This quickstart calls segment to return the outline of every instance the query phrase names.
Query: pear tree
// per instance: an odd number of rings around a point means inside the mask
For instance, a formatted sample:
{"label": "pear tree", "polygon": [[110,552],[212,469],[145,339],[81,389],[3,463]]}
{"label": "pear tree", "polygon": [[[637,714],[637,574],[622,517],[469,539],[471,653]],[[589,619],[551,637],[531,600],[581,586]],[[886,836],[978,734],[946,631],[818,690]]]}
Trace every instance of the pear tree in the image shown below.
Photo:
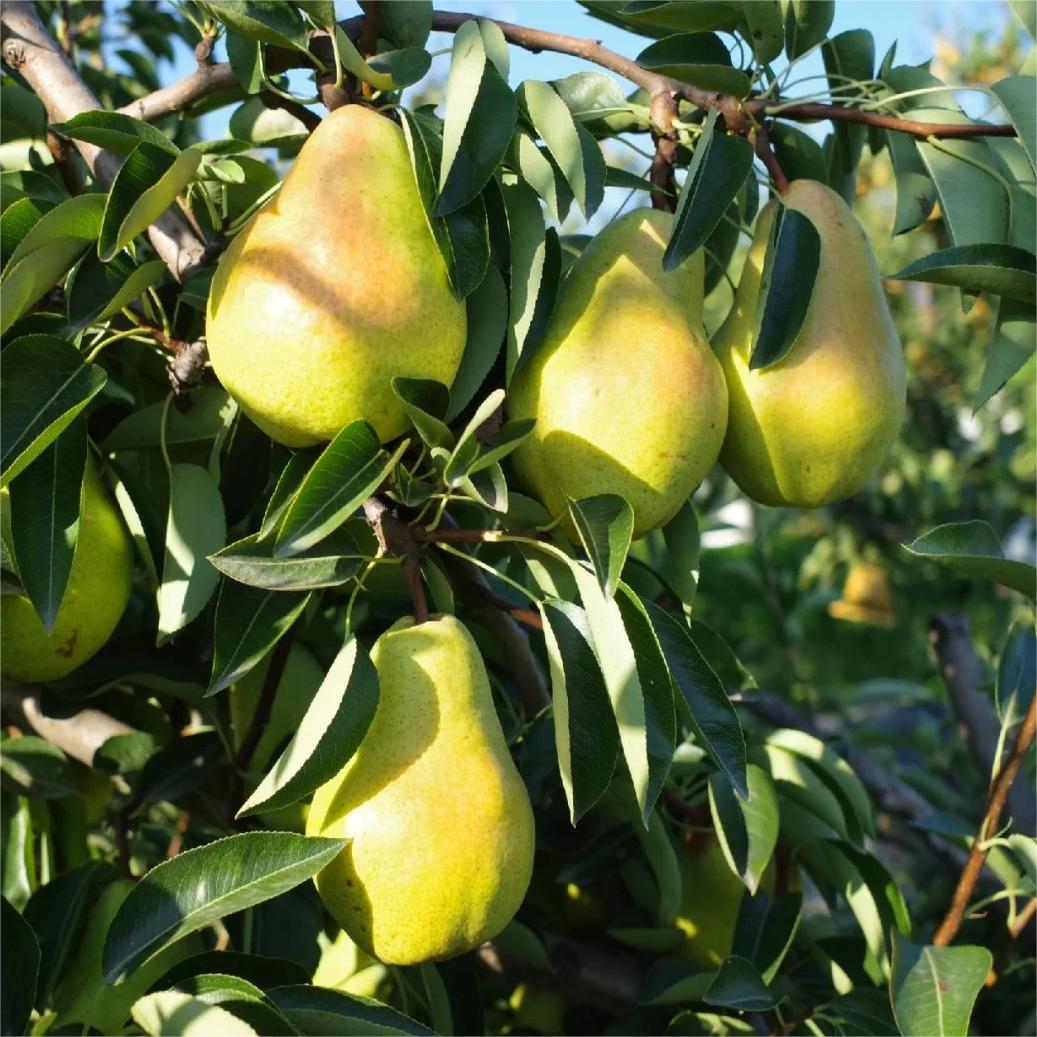
{"label": "pear tree", "polygon": [[1034,795],[1037,414],[1033,389],[1037,127],[1033,2],[932,8],[923,34],[918,13],[816,0],[580,0],[443,10],[428,0],[9,0],[0,9],[0,507],[2,511],[0,806],[0,1030],[5,1034],[945,1034],[1029,1032],[1034,1022],[1037,800]]}

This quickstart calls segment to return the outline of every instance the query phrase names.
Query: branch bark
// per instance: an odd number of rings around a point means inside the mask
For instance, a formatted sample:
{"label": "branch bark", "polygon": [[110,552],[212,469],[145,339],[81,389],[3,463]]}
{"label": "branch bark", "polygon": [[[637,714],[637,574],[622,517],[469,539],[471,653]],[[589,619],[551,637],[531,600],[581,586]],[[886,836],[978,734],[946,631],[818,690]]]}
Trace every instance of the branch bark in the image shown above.
{"label": "branch bark", "polygon": [[1008,794],[1014,782],[1037,733],[1037,697],[1033,697],[1009,755],[992,785],[984,816],[972,845],[966,864],[961,874],[946,916],[934,935],[932,943],[936,946],[948,946],[954,938],[961,925],[988,852],[987,842],[997,831]]}
{"label": "branch bark", "polygon": [[[4,62],[24,78],[43,104],[50,122],[67,121],[82,112],[99,109],[101,105],[42,24],[32,2],[4,3],[0,11],[0,33]],[[203,261],[206,244],[194,233],[181,213],[171,207],[148,230],[149,239],[156,252],[178,279],[183,280]],[[76,142],[77,148],[99,183],[105,186],[110,185],[121,165],[121,158],[85,142]]]}

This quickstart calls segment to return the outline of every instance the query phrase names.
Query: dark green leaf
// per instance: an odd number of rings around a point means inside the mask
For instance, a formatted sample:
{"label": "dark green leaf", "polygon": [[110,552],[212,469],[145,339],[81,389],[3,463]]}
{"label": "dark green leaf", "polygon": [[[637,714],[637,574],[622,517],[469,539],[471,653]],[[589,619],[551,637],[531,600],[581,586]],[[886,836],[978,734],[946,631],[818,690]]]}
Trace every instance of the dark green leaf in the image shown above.
{"label": "dark green leaf", "polygon": [[31,798],[54,799],[78,793],[79,789],[64,753],[60,748],[34,735],[6,738],[2,743],[3,752],[0,756],[0,768],[5,784],[17,793]]}
{"label": "dark green leaf", "polygon": [[801,329],[811,301],[820,255],[820,236],[808,217],[797,211],[781,207],[776,214],[768,247],[758,305],[757,328],[749,363],[751,370],[763,369],[779,361],[788,353]]}
{"label": "dark green leaf", "polygon": [[689,169],[674,218],[674,228],[663,259],[663,268],[668,271],[673,270],[704,244],[745,182],[753,163],[753,149],[743,137],[715,133],[716,113],[712,111],[695,150],[696,160]]}
{"label": "dark green leaf", "polygon": [[246,38],[262,43],[306,51],[308,47],[308,34],[305,22],[294,5],[284,3],[280,0],[205,0],[205,6],[224,24]]}
{"label": "dark green leaf", "polygon": [[270,541],[258,541],[255,534],[229,545],[209,558],[212,564],[224,575],[239,583],[266,590],[283,592],[316,590],[325,587],[340,586],[356,575],[365,559],[352,539],[344,535],[332,534],[318,545],[290,558],[274,557]]}
{"label": "dark green leaf", "polygon": [[632,538],[634,519],[632,507],[621,497],[609,493],[582,500],[569,502],[570,515],[593,567],[602,591],[608,599],[613,596],[620,579]]}
{"label": "dark green leaf", "polygon": [[[433,6],[431,0],[378,0],[377,7],[380,19],[379,28],[381,35],[385,36],[398,47],[424,47],[432,25]],[[371,4],[362,2],[362,6],[366,11]]]}
{"label": "dark green leaf", "polygon": [[0,905],[0,934],[5,973],[4,981],[0,988],[0,1030],[5,1034],[18,1035],[26,1032],[36,994],[40,961],[40,948],[35,935],[29,925],[4,896]]}
{"label": "dark green leaf", "polygon": [[577,606],[563,601],[545,601],[540,607],[550,670],[557,759],[573,825],[599,800],[612,779],[619,747],[618,736],[608,692],[592,647],[590,630],[585,612]]}
{"label": "dark green leaf", "polygon": [[732,956],[725,959],[702,999],[707,1004],[740,1010],[757,1012],[769,1010],[782,1000],[770,990],[754,966],[743,958]]}
{"label": "dark green leaf", "polygon": [[110,190],[98,239],[98,255],[102,261],[108,261],[134,238],[145,230],[175,201],[176,197],[193,179],[202,157],[200,151],[190,150],[175,154],[142,140],[123,162]]}
{"label": "dark green leaf", "polygon": [[234,405],[227,392],[214,385],[200,385],[191,391],[191,407],[183,411],[176,407],[166,407],[164,401],[140,408],[123,419],[108,435],[102,444],[105,451],[136,450],[159,446],[163,441],[168,446],[212,440],[223,433]]}
{"label": "dark green leaf", "polygon": [[108,982],[113,983],[161,948],[184,934],[197,930],[225,916],[275,897],[317,874],[346,845],[344,840],[306,837],[290,833],[252,832],[227,837],[181,854],[154,867],[140,879],[122,903],[108,931],[104,948],[104,973]]}
{"label": "dark green leaf", "polygon": [[137,1026],[150,1037],[188,1037],[193,1034],[218,1033],[225,1037],[256,1037],[257,1031],[231,1013],[207,1000],[189,995],[176,990],[167,990],[154,993],[141,998],[132,1005],[132,1017]]}
{"label": "dark green leaf", "polygon": [[[256,41],[229,29],[224,34],[228,60],[235,77],[248,94],[256,94],[263,88],[264,74],[261,45]],[[231,132],[236,128],[232,127]]]}
{"label": "dark green leaf", "polygon": [[993,962],[991,952],[984,947],[968,946],[944,947],[917,945],[894,933],[893,965],[890,980],[890,992],[895,1018],[901,1034],[967,1037],[973,1005],[984,984]]}
{"label": "dark green leaf", "polygon": [[375,1037],[394,1037],[398,1035],[413,1035],[417,1037],[434,1037],[433,1032],[389,1006],[365,997],[307,985],[276,987],[268,993],[276,1006],[305,1034],[363,1034]]}
{"label": "dark green leaf", "polygon": [[688,630],[682,622],[653,603],[645,602],[645,607],[651,620],[675,685],[697,741],[741,796],[748,795],[745,742],[735,709],[717,675],[703,656]]}
{"label": "dark green leaf", "polygon": [[406,440],[392,457],[380,449],[377,437],[369,425],[359,419],[343,428],[326,447],[305,477],[287,508],[276,538],[274,556],[284,558],[296,555],[313,546],[340,526],[384,480],[406,448]]}
{"label": "dark green leaf", "polygon": [[124,256],[116,256],[107,264],[101,262],[95,252],[89,251],[68,277],[65,288],[68,319],[71,332],[79,332],[95,322],[100,322],[114,316],[158,282],[167,269],[162,260],[152,260],[137,267]]}
{"label": "dark green leaf", "polygon": [[[870,80],[874,76],[875,56],[873,35],[865,29],[855,29],[841,33],[825,42],[822,49],[825,70],[829,78],[829,86],[831,91],[843,91],[842,96],[846,97],[845,89],[849,82]],[[833,187],[840,176],[847,186],[839,193],[849,194],[848,204],[853,202],[850,190],[856,180],[856,171],[866,134],[866,127],[838,119],[834,125],[834,140],[836,144],[833,153]],[[867,96],[867,86],[858,88],[862,95]]]}
{"label": "dark green leaf", "polygon": [[80,418],[75,420],[29,465],[11,482],[11,533],[21,584],[48,633],[53,629],[72,567],[79,527],[81,497],[88,452],[86,422]]}
{"label": "dark green leaf", "polygon": [[714,32],[675,34],[652,44],[638,55],[638,64],[657,73],[671,77],[703,89],[730,94],[742,99],[750,92],[750,81],[744,73],[731,67],[731,58],[725,45]]}
{"label": "dark green leaf", "polygon": [[284,593],[254,588],[233,580],[223,579],[215,612],[212,674],[206,694],[213,695],[233,684],[258,663],[289,629],[305,607],[308,597],[305,592]]}
{"label": "dark green leaf", "polygon": [[762,64],[769,63],[781,54],[785,40],[783,17],[784,5],[777,0],[743,0],[743,4],[747,38],[752,46],[756,60]]}
{"label": "dark green leaf", "polygon": [[1018,373],[1034,354],[1035,336],[1034,306],[1003,298],[999,303],[993,341],[988,350],[980,385],[973,400],[974,409],[978,410],[1014,376]]}
{"label": "dark green leaf", "polygon": [[793,893],[773,898],[760,889],[754,896],[742,896],[732,946],[732,953],[749,960],[760,972],[765,982],[771,983],[792,942],[798,927],[803,898],[801,893]]}
{"label": "dark green leaf", "polygon": [[1035,83],[1033,75],[1018,75],[1001,80],[990,88],[992,93],[998,98],[1019,134],[1019,138],[1026,152],[1032,168],[1037,168],[1037,111],[1033,102]]}
{"label": "dark green leaf", "polygon": [[452,448],[454,443],[453,434],[443,420],[449,403],[449,390],[444,384],[435,381],[397,377],[392,380],[393,391],[423,441],[430,447]]}
{"label": "dark green leaf", "polygon": [[281,471],[265,510],[258,537],[258,541],[266,541],[272,538],[284,516],[286,510],[306,475],[319,455],[316,447],[295,452]]}
{"label": "dark green leaf", "polygon": [[134,788],[135,795],[144,803],[174,802],[203,785],[224,760],[224,747],[219,735],[214,731],[204,731],[177,737],[149,758],[141,770]]}
{"label": "dark green leaf", "polygon": [[109,737],[96,749],[92,759],[93,768],[105,774],[125,774],[140,771],[155,751],[155,739],[152,734],[142,731],[133,731],[122,734],[116,734]]}
{"label": "dark green leaf", "polygon": [[23,470],[51,444],[105,385],[108,376],[100,366],[84,363],[78,350],[65,340],[51,335],[28,335],[14,340],[5,348],[0,389],[2,484],[6,484]]}
{"label": "dark green leaf", "polygon": [[449,404],[445,416],[446,421],[453,421],[471,401],[491,370],[499,354],[507,332],[508,318],[508,304],[507,293],[502,276],[496,266],[489,265],[482,282],[467,300],[467,340],[460,366],[449,391]]}
{"label": "dark green leaf", "polygon": [[769,775],[755,764],[749,764],[746,772],[748,795],[740,798],[722,771],[711,774],[709,780],[709,801],[714,824],[728,865],[742,880],[751,895],[756,893],[776,846],[779,828],[778,800],[774,785]]}
{"label": "dark green leaf", "polygon": [[971,292],[986,292],[1029,304],[1031,314],[1037,295],[1037,260],[1032,253],[1009,245],[993,243],[984,243],[953,247],[941,250],[909,264],[894,274],[887,275],[890,279],[920,281],[955,286]]}
{"label": "dark green leaf", "polygon": [[355,638],[351,638],[340,651],[311,702],[299,727],[284,751],[260,784],[238,811],[238,816],[245,816],[261,810],[274,810],[308,796],[338,773],[356,752],[375,714],[379,697],[378,675],[366,651]]}
{"label": "dark green leaf", "polygon": [[833,20],[835,11],[835,0],[794,0],[787,6],[785,31],[786,51],[790,59],[796,59],[823,41],[826,37]]}
{"label": "dark green leaf", "polygon": [[968,521],[941,525],[924,534],[905,548],[913,554],[931,559],[966,575],[996,582],[1035,599],[1037,574],[1033,566],[1005,558],[997,534],[988,523],[981,521]]}
{"label": "dark green leaf", "polygon": [[214,951],[205,951],[182,960],[169,969],[153,989],[164,989],[178,984],[188,977],[217,972],[224,975],[239,976],[263,990],[281,985],[286,982],[304,984],[310,975],[296,962],[283,958],[233,951]]}
{"label": "dark green leaf", "polygon": [[[792,125],[776,121],[770,129],[770,135],[775,154],[783,171],[790,180],[799,179],[811,179],[825,182],[827,178],[827,164],[823,151],[815,139]],[[820,0],[811,0],[812,4]],[[901,138],[906,134],[899,134]]]}
{"label": "dark green leaf", "polygon": [[897,189],[897,208],[893,234],[897,235],[907,232],[922,224],[932,212],[936,198],[936,188],[919,154],[915,140],[907,134],[887,130],[885,137],[893,166]]}
{"label": "dark green leaf", "polygon": [[66,137],[95,145],[119,155],[128,156],[142,140],[175,156],[179,150],[161,131],[149,124],[118,112],[95,110],[83,112],[64,122],[53,124],[52,129]]}
{"label": "dark green leaf", "polygon": [[692,502],[688,500],[681,507],[677,514],[661,529],[668,556],[666,575],[687,611],[691,611],[697,592],[700,564],[700,534],[697,516]]}

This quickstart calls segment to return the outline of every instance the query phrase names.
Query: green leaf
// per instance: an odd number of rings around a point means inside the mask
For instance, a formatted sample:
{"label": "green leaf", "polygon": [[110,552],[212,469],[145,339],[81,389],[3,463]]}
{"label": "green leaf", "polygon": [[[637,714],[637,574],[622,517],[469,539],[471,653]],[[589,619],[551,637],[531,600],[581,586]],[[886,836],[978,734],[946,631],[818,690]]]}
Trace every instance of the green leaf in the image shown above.
{"label": "green leaf", "polygon": [[165,990],[142,997],[132,1007],[132,1017],[143,1032],[153,1037],[202,1037],[207,1034],[219,1033],[223,1037],[256,1037],[257,1031],[230,1012],[210,1002],[207,998],[195,997],[176,990]]}
{"label": "green leaf", "polygon": [[431,65],[431,56],[422,47],[411,47],[398,50],[382,52],[371,56],[365,61],[347,34],[338,26],[336,33],[339,55],[345,68],[363,82],[368,83],[377,90],[389,92],[417,82],[425,76]]}
{"label": "green leaf", "polygon": [[408,440],[401,444],[392,457],[379,448],[377,436],[367,423],[359,420],[344,427],[326,447],[305,477],[287,508],[275,541],[274,556],[284,558],[299,554],[317,543],[336,529],[373,493],[390,472],[408,445]]}
{"label": "green leaf", "polygon": [[307,603],[309,595],[304,592],[282,593],[250,587],[232,580],[223,579],[215,612],[212,674],[206,694],[213,695],[235,683],[258,663],[291,627]]}
{"label": "green leaf", "polygon": [[7,259],[0,282],[0,332],[6,332],[16,319],[28,311],[67,271],[79,256],[98,238],[106,197],[98,194],[84,194],[68,200],[45,212],[21,238]]}
{"label": "green leaf", "polygon": [[442,383],[430,380],[395,377],[392,381],[392,390],[424,442],[430,447],[453,448],[455,437],[443,420],[449,404],[450,390]]}
{"label": "green leaf", "polygon": [[133,731],[128,733],[111,735],[98,747],[93,756],[92,765],[95,770],[108,774],[125,774],[139,772],[155,751],[155,737],[149,733],[142,731]]}
{"label": "green leaf", "polygon": [[144,803],[175,802],[203,785],[225,761],[225,749],[220,737],[215,731],[203,731],[176,738],[149,758],[141,770],[134,787],[135,795]]}
{"label": "green leaf", "polygon": [[843,838],[849,838],[850,832],[841,802],[816,771],[800,756],[776,745],[766,744],[765,757],[771,775],[783,798],[793,801],[810,813],[821,819],[830,831]]}
{"label": "green leaf", "polygon": [[446,421],[453,421],[471,401],[491,370],[499,354],[507,332],[508,320],[508,298],[503,279],[497,267],[491,264],[487,268],[483,281],[467,299],[467,340],[460,366],[449,390],[449,404],[444,417]]}
{"label": "green leaf", "polygon": [[767,772],[754,764],[749,764],[746,772],[748,795],[740,798],[722,771],[709,776],[709,804],[718,837],[729,867],[744,883],[750,894],[757,893],[765,870],[773,855],[779,831],[778,799],[774,784]]}
{"label": "green leaf", "polygon": [[969,1022],[973,1006],[993,963],[992,955],[986,948],[973,946],[941,947],[916,945],[894,933],[893,967],[890,979],[890,995],[898,1028],[905,1037],[921,1037],[925,1035],[964,1037],[969,1033]]}
{"label": "green leaf", "polygon": [[129,155],[142,141],[175,155],[180,151],[165,134],[150,124],[118,112],[95,110],[83,112],[64,122],[53,124],[51,128],[63,136],[95,145],[122,156]]}
{"label": "green leaf", "polygon": [[[230,117],[228,130],[234,137],[258,146],[291,148],[300,145],[310,134],[304,123],[291,112],[281,109],[269,109],[257,96],[244,102]],[[228,44],[234,38],[229,36]]]}
{"label": "green leaf", "polygon": [[11,533],[20,581],[46,631],[51,633],[69,579],[78,536],[81,498],[88,451],[86,423],[80,418],[75,421],[11,483]]}
{"label": "green leaf", "polygon": [[446,109],[443,136],[443,149],[438,181],[439,189],[434,211],[436,215],[445,215],[473,200],[493,174],[510,143],[517,115],[517,100],[493,63],[487,60],[482,34],[474,21],[467,21],[455,35],[445,99]]}
{"label": "green leaf", "polygon": [[498,388],[491,392],[475,411],[462,431],[457,438],[456,445],[446,460],[443,470],[443,477],[449,486],[458,486],[467,476],[480,452],[477,434],[482,426],[502,407],[505,397],[504,390]]}
{"label": "green leaf", "polygon": [[417,1037],[434,1037],[433,1032],[402,1013],[382,1003],[363,996],[307,985],[277,987],[268,994],[275,1004],[302,1032],[310,1034],[363,1034],[372,1037],[394,1037],[398,1035],[413,1035]]}
{"label": "green leaf", "polygon": [[765,64],[772,61],[781,54],[785,40],[783,20],[783,5],[777,0],[743,0],[744,15],[746,24],[746,35],[758,62]]}
{"label": "green leaf", "polygon": [[227,837],[185,852],[154,867],[141,878],[122,903],[108,931],[104,947],[104,972],[108,983],[114,983],[167,944],[214,921],[280,895],[316,875],[344,847],[346,840],[306,837],[290,833],[252,832]]}
{"label": "green leaf", "polygon": [[731,59],[727,48],[715,33],[704,32],[679,34],[667,37],[647,47],[637,58],[638,64],[650,70],[706,90],[715,91],[743,98],[750,92],[750,81],[744,73],[731,67]]}
{"label": "green leaf", "polygon": [[515,133],[509,151],[507,162],[517,172],[521,179],[528,183],[545,202],[559,225],[567,219],[573,199],[572,192],[561,171],[546,148],[538,145],[530,132],[520,128]]}
{"label": "green leaf", "polygon": [[620,580],[632,536],[634,521],[632,508],[622,497],[611,494],[603,494],[582,500],[569,502],[570,515],[593,567],[602,591],[608,599],[612,597]]}
{"label": "green leaf", "polygon": [[974,410],[979,410],[1034,356],[1035,334],[1034,306],[1004,298],[999,303],[993,341],[989,347],[979,387],[973,399]]}
{"label": "green leaf", "polygon": [[[825,182],[827,177],[827,163],[822,148],[813,138],[794,126],[775,121],[769,131],[774,151],[781,167],[790,180],[799,179],[811,179]],[[901,138],[907,135],[898,134]]]}
{"label": "green leaf", "polygon": [[81,331],[93,323],[103,321],[114,316],[158,282],[167,270],[163,260],[153,260],[137,266],[122,256],[116,256],[107,264],[101,262],[95,252],[89,251],[70,274],[65,287],[68,321],[71,332]]}
{"label": "green leaf", "polygon": [[895,131],[886,131],[885,138],[893,166],[897,191],[897,207],[893,233],[898,236],[919,226],[931,215],[936,199],[936,188],[918,151],[915,139],[906,134]]}
{"label": "green leaf", "polygon": [[677,513],[661,530],[669,558],[666,575],[688,613],[692,609],[697,592],[700,568],[700,534],[697,516],[692,501],[688,500],[681,507]]}
{"label": "green leaf", "polygon": [[1017,623],[1012,626],[999,658],[995,698],[997,714],[1009,738],[1024,715],[1037,687],[1037,641],[1032,626]]}
{"label": "green leaf", "polygon": [[717,675],[702,654],[685,625],[654,603],[644,602],[645,607],[650,617],[673,681],[697,741],[741,796],[748,795],[745,742],[736,711]]}
{"label": "green leaf", "polygon": [[0,253],[5,265],[9,257],[21,241],[44,214],[54,208],[55,203],[49,200],[27,197],[22,197],[7,207],[0,216]]}
{"label": "green leaf", "polygon": [[518,101],[524,113],[556,162],[585,218],[591,217],[602,203],[605,179],[605,162],[600,149],[589,132],[576,121],[564,101],[549,84],[533,80],[525,80],[518,90]]}
{"label": "green leaf", "polygon": [[[875,57],[874,39],[867,29],[854,29],[842,33],[826,41],[821,49],[825,70],[829,78],[829,86],[832,91],[842,91],[844,99],[847,82],[871,80],[874,75]],[[834,123],[833,138],[835,145],[832,155],[833,174],[832,185],[852,204],[852,189],[856,182],[856,171],[867,132],[864,126],[840,120]],[[859,87],[859,92],[865,97],[867,87]]]}
{"label": "green leaf", "polygon": [[930,559],[962,573],[1004,585],[1028,597],[1032,600],[1035,596],[1037,573],[1033,566],[1005,558],[997,534],[989,524],[983,521],[972,521],[944,524],[931,530],[904,547],[913,554]]}
{"label": "green leaf", "polygon": [[278,0],[205,0],[205,5],[224,25],[245,37],[260,43],[307,51],[309,42],[306,24],[295,6]]}
{"label": "green leaf", "polygon": [[753,163],[753,149],[744,138],[715,132],[717,113],[712,110],[697,144],[675,214],[673,230],[663,258],[663,269],[672,271],[704,244],[745,182]]}
{"label": "green leaf", "polygon": [[834,18],[835,8],[834,0],[793,0],[788,5],[786,11],[785,37],[787,54],[790,59],[796,59],[825,40]]}
{"label": "green leaf", "polygon": [[505,423],[500,429],[481,440],[477,457],[468,470],[470,474],[474,474],[492,466],[514,451],[531,433],[535,425],[535,419],[517,419]]}
{"label": "green leaf", "polygon": [[191,407],[183,411],[176,407],[166,407],[164,401],[143,407],[127,416],[108,434],[102,444],[105,451],[137,450],[158,447],[163,440],[163,420],[165,421],[164,440],[167,446],[201,442],[212,440],[221,434],[235,406],[228,394],[216,385],[201,385],[191,390]]}
{"label": "green leaf", "polygon": [[773,1008],[781,999],[770,990],[754,966],[743,958],[732,956],[725,959],[702,999],[707,1004],[744,1011],[761,1012]]}
{"label": "green leaf", "polygon": [[920,281],[955,286],[971,292],[985,292],[1029,304],[1031,314],[1037,295],[1037,260],[1032,253],[1009,245],[993,243],[981,243],[943,249],[913,262],[896,273],[887,275],[890,279]]}
{"label": "green leaf", "polygon": [[[203,973],[183,978],[177,985],[178,990],[210,1005],[219,1005],[233,1016],[252,1027],[257,1034],[284,1034],[297,1033],[289,1022],[273,1005],[262,989],[241,977],[223,973]],[[205,1027],[212,1026],[208,1020]]]}
{"label": "green leaf", "polygon": [[326,587],[340,586],[356,575],[365,559],[354,541],[346,535],[331,534],[318,545],[289,558],[275,557],[269,540],[261,540],[254,534],[225,547],[208,559],[222,574],[239,583],[266,590],[283,592],[315,590]]}
{"label": "green leaf", "polygon": [[560,263],[560,251],[557,246],[557,236],[547,229],[537,196],[528,185],[518,182],[502,185],[510,236],[510,298],[508,318],[506,369],[506,382],[510,381],[532,353],[543,335],[557,292]]}
{"label": "green leaf", "polygon": [[97,365],[84,363],[78,350],[65,340],[52,335],[29,335],[13,340],[4,350],[2,376],[0,380],[0,443],[1,485],[5,485],[42,453],[79,414],[106,383],[107,373]]}
{"label": "green leaf", "polygon": [[158,644],[162,643],[193,620],[205,606],[219,581],[219,574],[207,558],[225,545],[226,524],[220,490],[208,470],[193,464],[174,464],[170,471],[170,490],[162,579],[157,596],[158,618]]}
{"label": "green leaf", "polygon": [[1007,77],[990,87],[992,93],[997,97],[1016,129],[1030,162],[1031,168],[1037,169],[1037,116],[1035,112],[1034,99],[1035,81],[1033,76],[1020,76]]}
{"label": "green leaf", "polygon": [[539,607],[544,625],[544,635],[550,672],[557,759],[573,825],[598,801],[612,780],[619,748],[618,736],[608,692],[592,646],[592,639],[586,613],[576,605],[562,601],[544,601]]}
{"label": "green leaf", "polygon": [[261,542],[270,540],[276,532],[290,503],[306,475],[319,455],[317,447],[296,451],[282,469],[266,507],[257,540]]}
{"label": "green leaf", "polygon": [[782,206],[777,213],[772,226],[759,298],[756,331],[749,365],[751,370],[763,369],[783,359],[791,348],[802,327],[811,301],[820,255],[820,236],[810,220],[800,212]]}
{"label": "green leaf", "polygon": [[202,157],[200,152],[190,149],[176,155],[143,140],[132,151],[119,169],[108,196],[98,240],[98,254],[101,260],[107,262],[136,236],[146,230],[175,200],[178,194],[192,181]]}
{"label": "green leaf", "polygon": [[[34,170],[11,171],[0,172],[0,208],[5,212],[14,202],[27,198],[39,204],[47,202],[58,204],[68,198],[68,194],[63,185],[51,174]],[[9,250],[5,247],[2,252],[6,256]]]}
{"label": "green leaf", "polygon": [[25,1033],[35,1000],[40,962],[40,947],[30,926],[5,897],[0,904],[0,939],[2,943],[2,955],[5,965],[4,983],[0,987],[0,1032],[13,1035]]}
{"label": "green leaf", "polygon": [[379,694],[378,676],[366,651],[355,638],[350,638],[339,652],[310,704],[300,725],[283,753],[236,815],[242,817],[263,810],[278,809],[308,796],[336,775],[352,757],[360,745],[377,709]]}
{"label": "green leaf", "polygon": [[[398,47],[425,47],[432,24],[433,8],[431,0],[378,0],[379,22],[379,32]],[[371,4],[365,2],[360,4],[366,11]]]}
{"label": "green leaf", "polygon": [[772,982],[791,945],[797,930],[803,901],[802,893],[793,893],[773,898],[759,889],[754,896],[742,896],[732,944],[732,953],[748,960],[759,970],[764,981],[768,984]]}
{"label": "green leaf", "polygon": [[3,739],[2,744],[3,752],[0,756],[0,770],[4,778],[4,783],[20,795],[41,799],[57,799],[79,793],[79,787],[69,765],[69,761],[61,749],[39,737],[29,735]]}

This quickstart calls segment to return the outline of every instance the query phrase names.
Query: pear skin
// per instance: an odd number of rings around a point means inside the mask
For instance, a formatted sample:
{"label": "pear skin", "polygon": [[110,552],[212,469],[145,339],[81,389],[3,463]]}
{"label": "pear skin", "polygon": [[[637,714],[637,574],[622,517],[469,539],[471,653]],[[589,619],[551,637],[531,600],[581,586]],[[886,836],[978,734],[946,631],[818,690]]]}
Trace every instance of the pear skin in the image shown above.
{"label": "pear skin", "polygon": [[317,890],[330,913],[360,947],[385,964],[406,965],[452,957],[477,947],[501,931],[520,907],[531,877],[534,849],[534,822],[527,792],[511,757],[495,711],[486,670],[470,632],[453,616],[438,616],[417,626],[408,617],[393,625],[374,645],[371,656],[379,677],[380,697],[375,717],[355,757],[313,797],[306,834],[351,839],[343,851],[316,877]]}
{"label": "pear skin", "polygon": [[[105,490],[93,460],[88,457],[81,500],[78,537],[66,588],[52,629],[48,634],[28,597],[22,594],[4,594],[0,599],[0,673],[9,680],[32,682],[54,681],[66,676],[96,654],[111,637],[128,603],[132,587],[133,546],[120,514]],[[5,512],[9,506],[9,492],[4,488],[0,505]]]}
{"label": "pear skin", "polygon": [[703,257],[701,249],[673,272],[663,272],[662,258],[673,226],[670,214],[641,208],[609,224],[587,247],[569,270],[542,346],[516,376],[509,390],[510,418],[537,420],[532,433],[513,454],[515,470],[555,517],[567,514],[567,501],[607,493],[623,495],[634,511],[634,536],[639,537],[670,520],[716,461],[727,422],[727,392],[722,373],[711,351],[702,325]]}
{"label": "pear skin", "polygon": [[721,455],[721,464],[746,495],[763,504],[815,508],[856,494],[876,470],[899,433],[906,411],[906,379],[902,348],[890,315],[873,253],[863,230],[841,197],[817,181],[795,180],[783,195],[784,204],[810,218],[820,237],[819,265],[809,309],[799,334],[786,356],[770,367],[749,371],[758,299],[769,231],[779,205],[775,200],[762,210],[730,314],[714,337],[714,348],[727,377],[730,405],[727,433]]}
{"label": "pear skin", "polygon": [[409,424],[391,389],[393,376],[430,379],[451,385],[464,349],[467,324],[465,305],[452,294],[446,269],[421,202],[402,131],[392,120],[358,104],[349,104],[328,115],[303,146],[280,191],[237,236],[222,257],[211,287],[207,317],[208,356],[222,384],[258,426],[287,446],[303,446],[330,439],[347,423],[362,418],[372,425],[383,442],[400,435]]}

